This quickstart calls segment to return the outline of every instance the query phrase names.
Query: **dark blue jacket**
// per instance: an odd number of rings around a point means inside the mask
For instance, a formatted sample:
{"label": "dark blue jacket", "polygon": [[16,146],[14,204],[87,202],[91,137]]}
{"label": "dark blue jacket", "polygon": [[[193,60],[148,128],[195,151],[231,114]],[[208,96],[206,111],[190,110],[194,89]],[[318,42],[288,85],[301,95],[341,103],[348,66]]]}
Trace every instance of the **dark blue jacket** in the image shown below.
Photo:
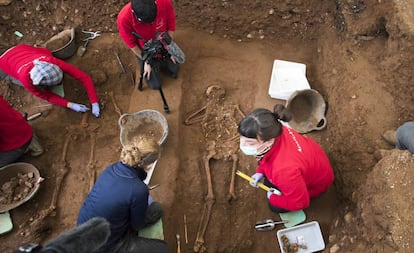
{"label": "dark blue jacket", "polygon": [[143,181],[147,175],[144,171],[140,172],[119,162],[108,167],[101,173],[83,205],[80,211],[77,223],[79,225],[94,217],[102,217],[111,223],[111,234],[106,244],[101,248],[100,252],[108,252],[127,232],[131,228],[137,230],[143,227],[145,215],[148,205],[148,198],[149,192],[147,186]]}

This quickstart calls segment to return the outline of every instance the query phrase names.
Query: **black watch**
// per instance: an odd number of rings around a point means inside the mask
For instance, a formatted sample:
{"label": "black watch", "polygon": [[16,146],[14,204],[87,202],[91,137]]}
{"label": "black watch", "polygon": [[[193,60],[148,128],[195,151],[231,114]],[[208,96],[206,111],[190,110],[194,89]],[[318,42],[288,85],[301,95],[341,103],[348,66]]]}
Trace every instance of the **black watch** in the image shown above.
{"label": "black watch", "polygon": [[34,243],[29,243],[24,245],[23,245],[19,247],[17,251],[13,252],[16,253],[26,253],[31,252],[33,253],[40,252],[40,251],[42,248],[42,246],[38,244]]}

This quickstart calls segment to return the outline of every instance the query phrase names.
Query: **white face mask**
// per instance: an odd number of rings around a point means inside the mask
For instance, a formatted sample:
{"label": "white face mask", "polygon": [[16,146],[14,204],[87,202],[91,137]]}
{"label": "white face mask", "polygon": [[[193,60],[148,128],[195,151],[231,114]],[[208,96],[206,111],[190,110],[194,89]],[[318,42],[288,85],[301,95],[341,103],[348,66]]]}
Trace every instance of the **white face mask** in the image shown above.
{"label": "white face mask", "polygon": [[245,155],[256,156],[258,152],[256,147],[254,146],[244,146],[240,145],[240,148],[241,150]]}

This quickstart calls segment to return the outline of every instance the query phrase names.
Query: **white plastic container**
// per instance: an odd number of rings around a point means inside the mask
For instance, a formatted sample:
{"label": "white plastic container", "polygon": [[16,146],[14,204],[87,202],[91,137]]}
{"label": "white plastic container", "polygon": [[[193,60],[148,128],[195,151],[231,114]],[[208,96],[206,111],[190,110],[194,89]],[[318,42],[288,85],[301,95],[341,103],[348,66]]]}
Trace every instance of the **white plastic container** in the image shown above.
{"label": "white plastic container", "polygon": [[309,89],[311,88],[306,78],[306,65],[301,63],[279,60],[275,60],[273,66],[269,88],[268,92],[271,97],[276,99],[287,100],[294,91],[301,90]]}
{"label": "white plastic container", "polygon": [[289,240],[290,244],[296,243],[300,245],[305,245],[307,249],[299,248],[297,253],[308,253],[321,251],[325,248],[325,244],[320,228],[318,221],[312,221],[304,224],[288,228],[282,229],[277,232],[277,236],[281,251],[281,253],[286,253],[283,246],[282,236],[286,235]]}

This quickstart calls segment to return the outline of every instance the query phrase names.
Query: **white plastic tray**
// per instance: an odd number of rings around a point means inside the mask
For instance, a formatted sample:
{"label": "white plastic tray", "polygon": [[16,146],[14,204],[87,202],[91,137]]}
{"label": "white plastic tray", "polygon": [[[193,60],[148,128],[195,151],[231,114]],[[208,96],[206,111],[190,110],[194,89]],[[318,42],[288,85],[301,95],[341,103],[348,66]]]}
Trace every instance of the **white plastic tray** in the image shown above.
{"label": "white plastic tray", "polygon": [[277,232],[277,236],[280,248],[282,253],[286,253],[283,248],[282,238],[281,240],[282,235],[286,235],[291,243],[303,244],[307,246],[307,249],[300,248],[296,253],[308,253],[320,251],[324,249],[325,245],[320,228],[319,223],[315,221],[304,223],[304,224],[288,228],[282,229]]}
{"label": "white plastic tray", "polygon": [[268,92],[271,97],[278,99],[287,100],[294,91],[299,90],[310,89],[310,86],[306,78],[306,65],[301,63],[279,60],[274,60],[273,66],[269,88]]}

